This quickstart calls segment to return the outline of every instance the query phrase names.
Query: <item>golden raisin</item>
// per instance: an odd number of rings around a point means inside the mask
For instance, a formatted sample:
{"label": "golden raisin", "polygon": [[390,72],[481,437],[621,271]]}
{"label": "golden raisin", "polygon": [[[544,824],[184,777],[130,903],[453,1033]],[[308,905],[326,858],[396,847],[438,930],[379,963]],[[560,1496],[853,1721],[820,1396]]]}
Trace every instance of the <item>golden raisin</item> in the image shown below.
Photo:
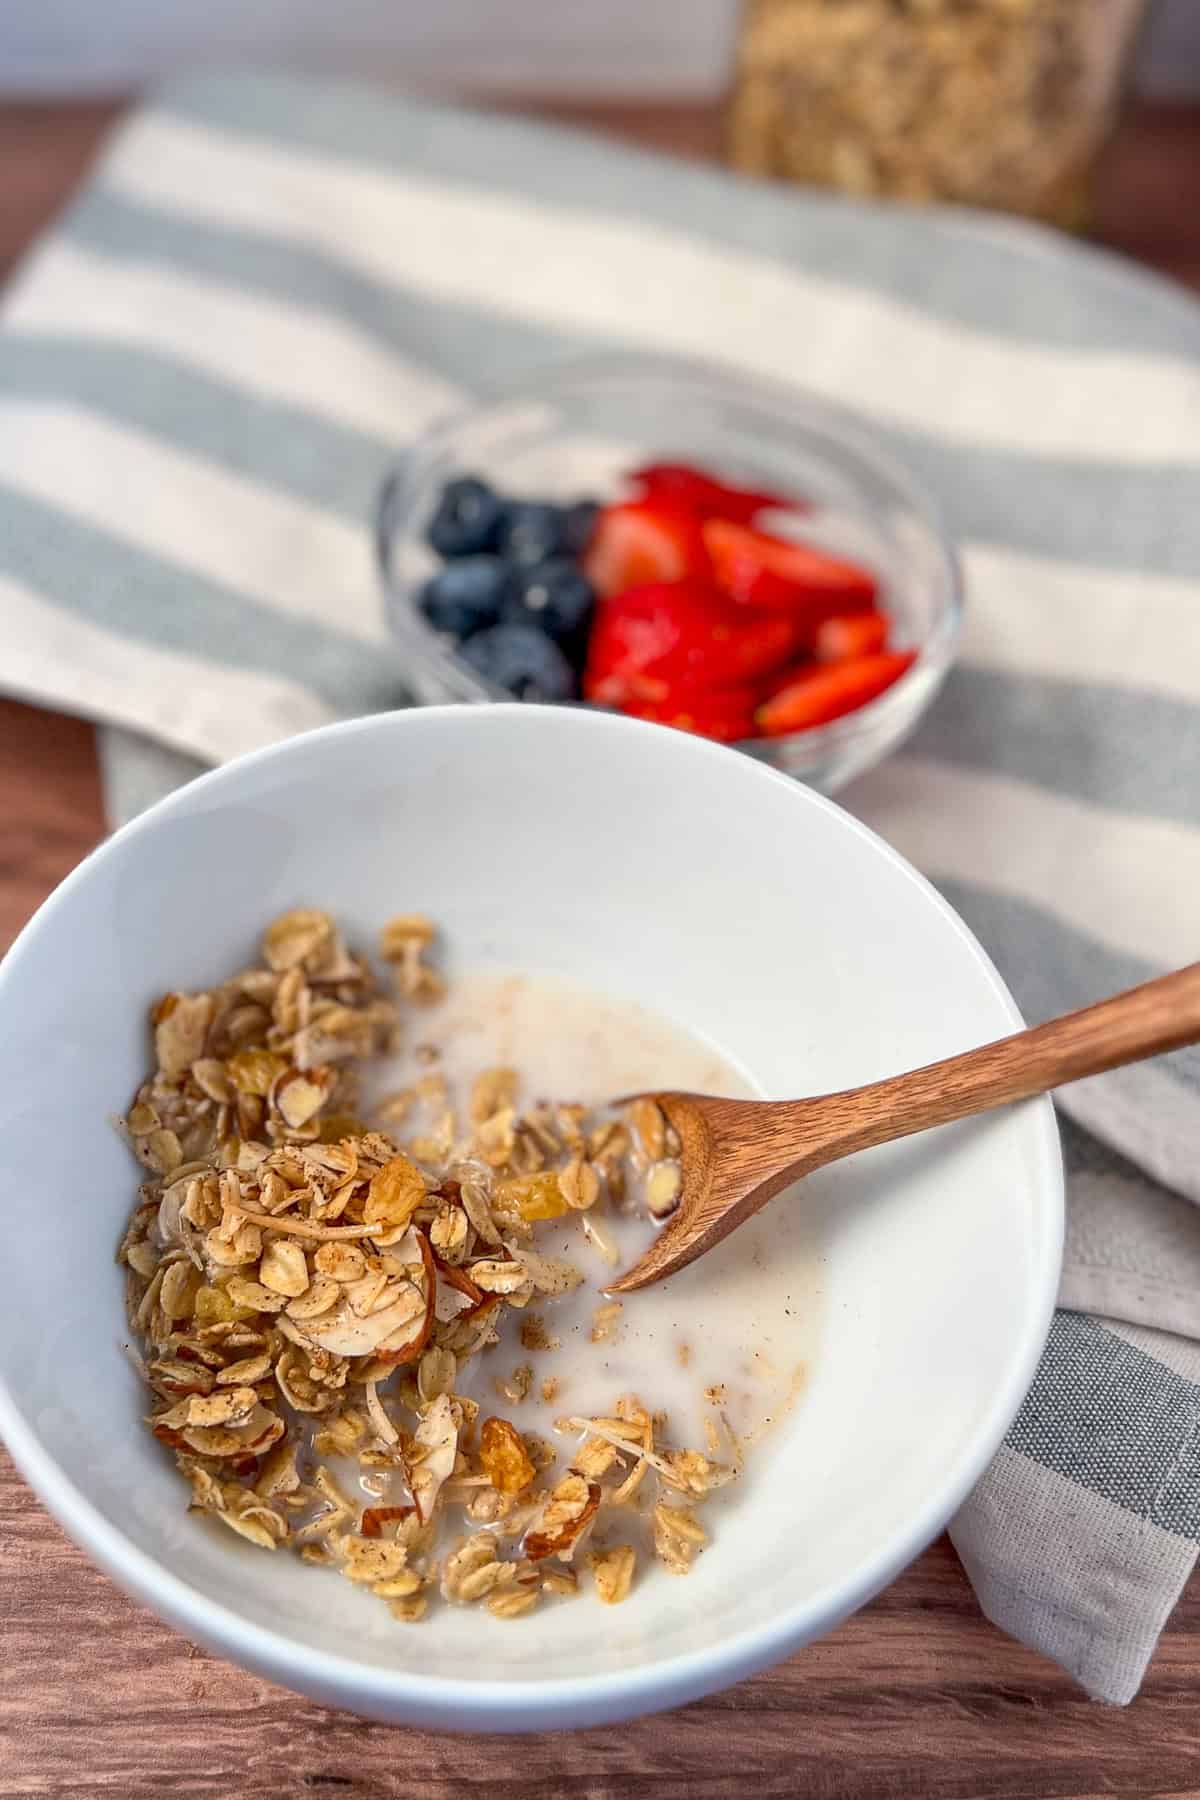
{"label": "golden raisin", "polygon": [[286,1060],[265,1050],[247,1050],[236,1053],[226,1064],[226,1074],[240,1094],[267,1097],[276,1079],[289,1067]]}
{"label": "golden raisin", "polygon": [[519,1494],[534,1478],[536,1472],[518,1433],[510,1422],[494,1417],[485,1420],[481,1429],[479,1461],[496,1491],[506,1494]]}
{"label": "golden raisin", "polygon": [[255,1309],[238,1303],[224,1286],[207,1285],[200,1288],[196,1296],[193,1315],[197,1326],[212,1324],[247,1321],[255,1316]]}
{"label": "golden raisin", "polygon": [[495,1190],[495,1199],[503,1207],[515,1206],[520,1216],[530,1224],[564,1216],[570,1209],[560,1189],[557,1174],[552,1171],[544,1171],[537,1174],[512,1178],[498,1183]]}
{"label": "golden raisin", "polygon": [[206,1285],[199,1288],[194,1300],[193,1317],[197,1327],[203,1327],[233,1321],[238,1310],[224,1290]]}
{"label": "golden raisin", "polygon": [[364,1210],[364,1221],[369,1224],[381,1223],[393,1229],[405,1224],[426,1199],[426,1189],[419,1170],[405,1155],[397,1154],[381,1167],[372,1178]]}

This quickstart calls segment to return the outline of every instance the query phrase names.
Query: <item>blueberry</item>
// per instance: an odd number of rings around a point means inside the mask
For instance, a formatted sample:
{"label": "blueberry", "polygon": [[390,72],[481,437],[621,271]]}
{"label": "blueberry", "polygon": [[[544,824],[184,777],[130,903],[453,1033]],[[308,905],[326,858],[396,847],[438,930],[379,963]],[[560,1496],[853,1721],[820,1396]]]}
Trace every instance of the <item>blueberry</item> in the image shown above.
{"label": "blueberry", "polygon": [[508,566],[496,556],[474,555],[448,562],[427,581],[420,594],[418,604],[425,617],[436,630],[447,632],[461,639],[496,623],[509,593],[512,576]]}
{"label": "blueberry", "polygon": [[523,700],[560,701],[572,698],[575,692],[575,680],[571,667],[559,646],[534,625],[522,623],[503,623],[476,634],[460,647],[460,655],[480,674]]}
{"label": "blueberry", "polygon": [[592,535],[597,518],[601,509],[598,502],[583,500],[564,508],[563,532],[566,550],[573,556],[581,556],[586,549]]}
{"label": "blueberry", "polygon": [[549,503],[532,502],[511,502],[500,526],[498,546],[501,554],[517,564],[534,565],[567,553],[565,510]]}
{"label": "blueberry", "polygon": [[570,558],[556,558],[530,568],[514,571],[509,592],[503,604],[503,617],[509,621],[532,623],[561,644],[580,639],[593,610],[595,597],[592,586]]}
{"label": "blueberry", "polygon": [[488,485],[478,478],[467,476],[450,481],[443,489],[427,532],[427,539],[434,550],[447,559],[471,555],[494,548],[498,529],[505,510],[504,504]]}

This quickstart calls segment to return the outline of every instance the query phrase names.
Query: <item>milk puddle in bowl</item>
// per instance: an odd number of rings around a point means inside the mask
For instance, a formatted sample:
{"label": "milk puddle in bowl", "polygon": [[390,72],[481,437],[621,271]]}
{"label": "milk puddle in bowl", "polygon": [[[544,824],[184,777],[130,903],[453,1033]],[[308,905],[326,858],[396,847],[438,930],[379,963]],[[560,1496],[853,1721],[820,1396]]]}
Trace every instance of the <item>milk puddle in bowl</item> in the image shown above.
{"label": "milk puddle in bowl", "polygon": [[[655,1232],[643,1217],[606,1210],[603,1224],[620,1249],[619,1265],[606,1261],[588,1240],[579,1213],[537,1226],[537,1249],[575,1264],[585,1279],[571,1294],[532,1305],[555,1348],[531,1349],[521,1340],[521,1318],[510,1312],[501,1323],[499,1342],[475,1359],[463,1387],[486,1410],[504,1410],[524,1431],[533,1430],[554,1441],[556,1420],[610,1413],[618,1395],[635,1394],[653,1411],[665,1413],[669,1442],[705,1446],[707,1421],[720,1412],[742,1445],[751,1446],[789,1411],[803,1385],[820,1327],[819,1258],[802,1216],[785,1196],[696,1263],[655,1287],[622,1297],[619,1310],[602,1315],[605,1282],[636,1259]],[[455,976],[447,999],[411,1019],[404,1051],[373,1070],[370,1096],[411,1087],[435,1071],[446,1078],[450,1104],[462,1105],[476,1076],[490,1067],[508,1066],[519,1073],[518,1105],[524,1109],[540,1101],[579,1102],[591,1109],[637,1091],[670,1088],[754,1098],[755,1087],[714,1049],[650,1010],[556,978],[480,973]],[[532,1372],[527,1395],[514,1405],[526,1368]]]}

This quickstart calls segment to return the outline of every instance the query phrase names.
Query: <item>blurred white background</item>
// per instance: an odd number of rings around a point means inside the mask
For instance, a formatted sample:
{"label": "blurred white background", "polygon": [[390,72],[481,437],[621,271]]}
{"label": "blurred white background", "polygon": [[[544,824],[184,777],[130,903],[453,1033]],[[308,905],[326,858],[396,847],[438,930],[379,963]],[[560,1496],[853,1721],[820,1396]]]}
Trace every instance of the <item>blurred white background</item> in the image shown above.
{"label": "blurred white background", "polygon": [[[54,93],[114,90],[199,67],[251,62],[374,75],[424,88],[469,88],[480,92],[707,98],[724,87],[738,0],[0,0],[0,91]],[[1200,94],[1200,0],[1158,0],[1144,41],[1138,77],[1140,91],[1160,95]]]}

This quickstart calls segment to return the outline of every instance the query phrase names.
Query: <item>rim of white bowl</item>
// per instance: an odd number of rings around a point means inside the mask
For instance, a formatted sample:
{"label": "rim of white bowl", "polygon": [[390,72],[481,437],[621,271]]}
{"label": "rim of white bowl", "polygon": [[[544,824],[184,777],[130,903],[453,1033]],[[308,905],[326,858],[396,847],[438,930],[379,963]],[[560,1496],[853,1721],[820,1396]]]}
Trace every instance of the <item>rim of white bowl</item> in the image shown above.
{"label": "rim of white bowl", "polygon": [[[942,1530],[991,1461],[1028,1390],[1043,1350],[1057,1295],[1064,1226],[1064,1185],[1060,1143],[1051,1102],[1045,1097],[1027,1110],[1037,1140],[1040,1191],[1030,1304],[1007,1371],[937,1495],[870,1557],[852,1582],[831,1582],[766,1625],[743,1630],[717,1645],[610,1674],[504,1681],[415,1674],[312,1648],[255,1624],[168,1571],[107,1519],[46,1452],[0,1374],[0,1433],[21,1472],[62,1527],[118,1585],[205,1646],[298,1692],[385,1720],[418,1722],[458,1730],[527,1731],[613,1722],[672,1707],[725,1687],[786,1656],[837,1625],[890,1582]],[[516,702],[487,706],[450,705],[413,708],[330,724],[244,755],[197,778],[129,821],[81,862],[37,909],[0,963],[0,1001],[26,940],[37,934],[91,868],[192,798],[238,781],[242,770],[285,759],[303,744],[393,729],[397,720],[454,722],[467,730],[486,730],[496,716],[519,718],[524,728],[539,730],[548,716],[573,720],[568,729],[668,738],[698,760],[738,755],[733,749],[619,715],[579,708],[530,706]],[[782,783],[803,803],[834,813],[919,887],[971,951],[1016,1030],[1025,1024],[1007,987],[975,936],[933,886],[884,840],[834,802],[765,764],[741,757],[748,781]]]}

